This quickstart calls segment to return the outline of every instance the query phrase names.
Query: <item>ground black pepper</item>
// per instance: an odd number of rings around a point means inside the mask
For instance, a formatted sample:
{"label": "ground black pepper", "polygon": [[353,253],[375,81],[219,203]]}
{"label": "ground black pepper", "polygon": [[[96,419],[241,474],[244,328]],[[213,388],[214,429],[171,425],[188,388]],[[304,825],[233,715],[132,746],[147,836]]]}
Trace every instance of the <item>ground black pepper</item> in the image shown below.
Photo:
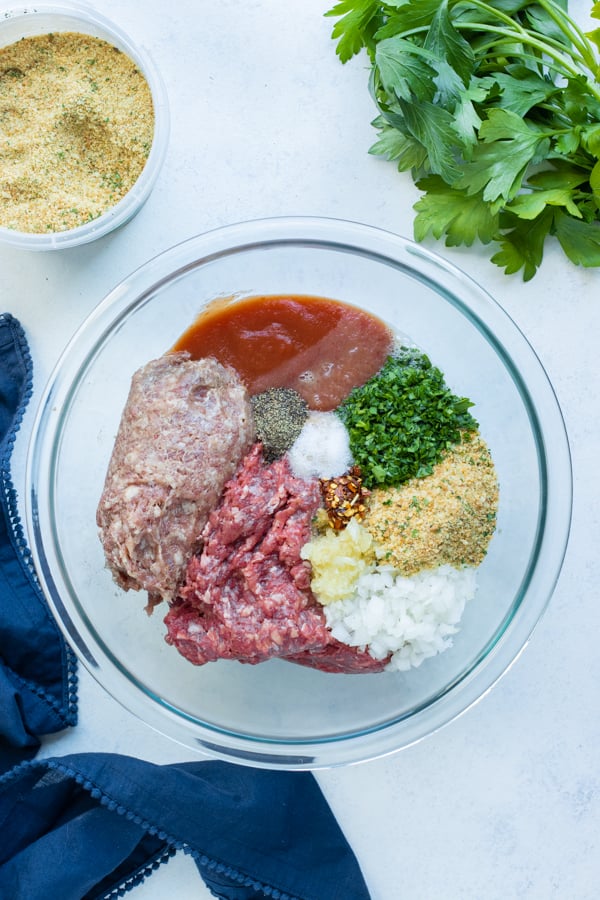
{"label": "ground black pepper", "polygon": [[288,388],[272,388],[254,396],[251,400],[255,424],[257,439],[263,443],[263,451],[265,459],[269,462],[281,457],[292,445],[300,433],[308,415],[308,408],[306,403],[295,390]]}

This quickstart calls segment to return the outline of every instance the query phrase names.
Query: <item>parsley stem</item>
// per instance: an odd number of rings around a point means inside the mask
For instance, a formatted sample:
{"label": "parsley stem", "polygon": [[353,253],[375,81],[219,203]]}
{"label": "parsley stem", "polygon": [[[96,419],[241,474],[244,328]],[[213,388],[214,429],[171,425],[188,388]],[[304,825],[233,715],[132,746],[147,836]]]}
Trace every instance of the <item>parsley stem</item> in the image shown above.
{"label": "parsley stem", "polygon": [[597,76],[599,65],[593,46],[576,22],[553,0],[537,0],[540,6],[544,9],[565,35],[579,51],[583,59],[590,70],[594,75],[594,80],[597,80]]}
{"label": "parsley stem", "polygon": [[[510,27],[516,27],[521,31],[525,31],[516,20],[510,16],[484,2],[481,0],[469,0],[468,6],[470,7],[477,8],[489,14],[492,18],[496,18],[503,22]],[[454,25],[459,26],[455,19]],[[459,7],[461,0],[458,0]]]}
{"label": "parsley stem", "polygon": [[[525,30],[513,30],[486,25],[482,23],[464,23],[456,22],[455,27],[459,30],[474,30],[487,32],[505,37],[534,48],[555,61],[564,72],[575,77],[580,77],[584,74],[577,66],[573,55],[570,59],[556,49],[550,39],[543,41],[539,40]],[[600,100],[600,92],[590,80],[586,79],[588,83],[588,90],[596,99]]]}
{"label": "parsley stem", "polygon": [[[489,59],[484,59],[484,64],[488,66],[496,72],[497,67],[494,64],[497,58],[506,56],[506,44],[505,38],[493,40],[479,46],[479,50],[482,55],[485,54]],[[565,72],[564,63],[546,58],[543,62],[544,69],[554,72],[558,75],[564,76]],[[512,48],[509,55],[516,57],[526,62],[530,62],[539,67],[541,63],[540,57],[524,51],[518,53]],[[499,53],[489,53],[497,48]]]}
{"label": "parsley stem", "polygon": [[[583,75],[582,68],[589,69],[594,75],[594,81],[597,81],[595,75],[599,67],[589,43],[577,28],[577,32],[584,38],[585,46],[574,40],[572,35],[557,23],[565,35],[571,39],[574,47],[578,50],[578,54],[568,50],[564,44],[548,36],[543,41],[538,39],[529,31],[509,16],[479,0],[469,0],[469,5],[491,14],[506,24],[505,28],[478,22],[454,20],[453,25],[458,31],[481,31],[515,40],[519,43],[530,45],[555,61],[556,65],[547,64],[547,67],[561,74],[567,73],[575,77]],[[421,25],[398,33],[404,39],[420,34],[428,34],[430,25]],[[596,90],[590,79],[586,78],[591,93],[600,101],[600,92]],[[551,4],[554,0],[540,0],[540,5]],[[479,50],[501,43],[494,41]],[[531,57],[521,54],[522,59],[531,59]],[[565,56],[566,49],[570,56]],[[539,64],[540,60],[534,60]]]}
{"label": "parsley stem", "polygon": [[[508,32],[501,28],[480,23],[454,21],[455,27],[460,30],[471,29],[491,31],[511,37],[515,37],[521,42],[530,44],[558,61],[573,75],[580,75],[581,71],[571,69],[567,59],[563,54],[567,51],[572,61],[586,67],[595,75],[598,69],[598,65],[590,45],[572,20],[566,14],[564,19],[559,19],[555,13],[556,5],[552,0],[539,0],[539,5],[543,7],[578,52],[579,56],[561,42],[547,35],[541,40],[535,37],[530,30],[521,25],[517,20],[484,2],[480,0],[469,0],[469,6],[477,8],[496,18],[507,26]],[[565,27],[565,20],[572,25],[574,33]]]}

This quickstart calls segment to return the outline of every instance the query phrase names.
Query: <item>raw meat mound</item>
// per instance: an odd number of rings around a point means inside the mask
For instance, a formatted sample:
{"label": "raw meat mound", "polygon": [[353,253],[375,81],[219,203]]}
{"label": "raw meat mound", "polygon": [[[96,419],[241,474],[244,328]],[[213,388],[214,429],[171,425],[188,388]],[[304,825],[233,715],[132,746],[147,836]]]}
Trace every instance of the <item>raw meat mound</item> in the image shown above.
{"label": "raw meat mound", "polygon": [[286,456],[266,466],[258,443],[245,458],[233,479],[227,484],[220,504],[210,515],[202,535],[203,549],[188,565],[185,582],[165,619],[168,643],[174,645],[185,658],[197,665],[220,659],[234,659],[244,663],[256,664],[273,657],[280,657],[328,671],[381,671],[382,664],[361,651],[339,644],[327,629],[323,612],[310,590],[310,565],[300,558],[300,549],[310,538],[312,518],[320,504],[320,489],[317,479],[305,480],[293,476]]}
{"label": "raw meat mound", "polygon": [[161,599],[172,600],[184,576],[187,563],[199,546],[198,538],[223,489],[254,440],[254,428],[248,392],[235,371],[212,359],[191,360],[187,352],[168,354],[150,362],[134,374],[113,450],[97,512],[97,521],[107,563],[115,580],[123,589],[148,590],[150,607]]}

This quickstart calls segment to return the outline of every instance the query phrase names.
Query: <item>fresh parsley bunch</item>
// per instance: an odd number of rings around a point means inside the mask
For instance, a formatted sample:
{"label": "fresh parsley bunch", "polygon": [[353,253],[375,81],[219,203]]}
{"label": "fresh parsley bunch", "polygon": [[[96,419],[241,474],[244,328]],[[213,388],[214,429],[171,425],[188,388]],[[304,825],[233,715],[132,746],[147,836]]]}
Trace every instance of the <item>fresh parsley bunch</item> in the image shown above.
{"label": "fresh parsley bunch", "polygon": [[[339,17],[332,34],[342,63],[366,47],[371,63],[370,90],[380,113],[373,123],[380,135],[369,152],[395,161],[400,171],[409,171],[423,195],[415,205],[414,237],[421,242],[430,232],[437,240],[445,235],[446,246],[471,245],[476,240],[497,246],[490,260],[510,274],[522,270],[524,281],[532,279],[541,263],[546,236],[553,234],[572,263],[600,267],[600,28],[586,35],[568,14],[566,0],[390,0],[341,0],[325,15]],[[592,16],[600,18],[599,1],[593,5]]]}

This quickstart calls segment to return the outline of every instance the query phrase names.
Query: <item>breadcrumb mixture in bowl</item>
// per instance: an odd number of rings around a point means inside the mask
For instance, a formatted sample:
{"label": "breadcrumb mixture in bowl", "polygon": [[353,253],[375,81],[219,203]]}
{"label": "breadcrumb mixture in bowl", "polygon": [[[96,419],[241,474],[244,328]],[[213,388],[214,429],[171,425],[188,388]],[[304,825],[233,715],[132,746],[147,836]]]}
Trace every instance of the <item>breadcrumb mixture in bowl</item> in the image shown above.
{"label": "breadcrumb mixture in bowl", "polygon": [[68,4],[5,11],[0,22],[0,240],[29,249],[56,249],[88,242],[122,225],[140,210],[154,185],[164,157],[168,135],[168,112],[164,88],[150,60],[118,28],[90,9]]}

